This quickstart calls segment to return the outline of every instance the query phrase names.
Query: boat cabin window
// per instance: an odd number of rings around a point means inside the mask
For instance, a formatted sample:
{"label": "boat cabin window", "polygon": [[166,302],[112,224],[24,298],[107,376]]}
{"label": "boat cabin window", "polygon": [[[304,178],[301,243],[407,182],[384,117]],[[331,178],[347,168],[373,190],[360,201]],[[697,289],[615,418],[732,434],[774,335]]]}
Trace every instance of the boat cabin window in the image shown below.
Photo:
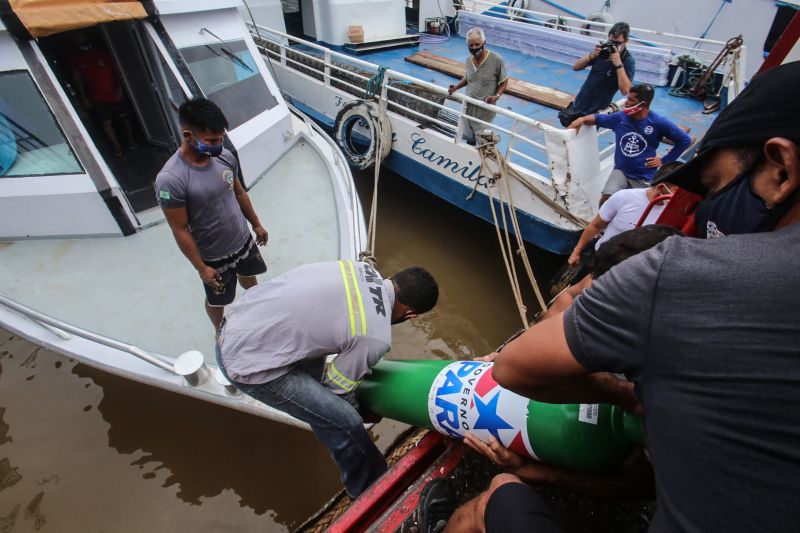
{"label": "boat cabin window", "polygon": [[0,177],[34,176],[83,173],[82,168],[56,122],[47,104],[27,71],[21,70],[0,73]]}
{"label": "boat cabin window", "polygon": [[192,47],[182,48],[181,52],[192,74],[201,88],[205,96],[220,106],[228,120],[230,129],[234,129],[259,114],[277,105],[277,100],[270,92],[244,40],[235,40]]}

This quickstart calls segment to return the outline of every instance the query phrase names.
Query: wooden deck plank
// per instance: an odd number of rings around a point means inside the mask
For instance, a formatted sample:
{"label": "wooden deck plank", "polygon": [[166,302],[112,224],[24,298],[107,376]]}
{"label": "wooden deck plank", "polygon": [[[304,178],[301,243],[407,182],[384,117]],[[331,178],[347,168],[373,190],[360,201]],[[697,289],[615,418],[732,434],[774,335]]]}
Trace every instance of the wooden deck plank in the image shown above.
{"label": "wooden deck plank", "polygon": [[[575,96],[559,90],[538,85],[511,77],[505,93],[559,110],[565,109]],[[464,62],[437,55],[427,51],[420,51],[405,57],[405,60],[414,64],[435,70],[457,78],[463,78],[465,73],[465,66]]]}

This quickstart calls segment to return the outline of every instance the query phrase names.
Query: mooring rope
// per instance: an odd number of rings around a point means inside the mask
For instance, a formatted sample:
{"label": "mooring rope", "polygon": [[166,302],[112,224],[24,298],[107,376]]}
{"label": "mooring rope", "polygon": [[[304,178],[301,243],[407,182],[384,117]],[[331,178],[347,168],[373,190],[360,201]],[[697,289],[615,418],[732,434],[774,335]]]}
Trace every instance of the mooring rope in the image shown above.
{"label": "mooring rope", "polygon": [[381,124],[388,119],[386,114],[387,106],[387,100],[384,96],[382,88],[386,67],[381,66],[377,74],[370,79],[365,90],[365,99],[372,100],[377,93],[378,97],[378,112],[377,123],[374,129],[376,133],[374,141],[376,144],[375,153],[373,194],[368,225],[367,242],[367,248],[359,254],[359,260],[375,266],[377,261],[375,257],[377,226],[378,187],[382,162],[383,146],[384,141],[391,143],[391,138],[383,139]]}
{"label": "mooring rope", "polygon": [[[481,159],[480,176],[489,168],[489,162],[493,162],[496,168],[496,172],[491,172],[487,188],[490,207],[502,256],[512,291],[524,329],[528,328],[527,310],[522,297],[521,288],[514,258],[515,253],[519,256],[539,305],[541,309],[545,309],[546,304],[536,281],[532,266],[528,257],[515,209],[509,180],[503,177],[513,176],[519,179],[525,179],[507,165],[505,158],[498,152],[496,147],[499,137],[493,135],[491,139],[479,138],[479,143],[477,147]],[[498,200],[500,204],[500,216],[498,220],[494,199],[494,188],[502,180],[503,186],[499,189]],[[516,237],[516,250],[514,250],[510,235],[509,221]]]}

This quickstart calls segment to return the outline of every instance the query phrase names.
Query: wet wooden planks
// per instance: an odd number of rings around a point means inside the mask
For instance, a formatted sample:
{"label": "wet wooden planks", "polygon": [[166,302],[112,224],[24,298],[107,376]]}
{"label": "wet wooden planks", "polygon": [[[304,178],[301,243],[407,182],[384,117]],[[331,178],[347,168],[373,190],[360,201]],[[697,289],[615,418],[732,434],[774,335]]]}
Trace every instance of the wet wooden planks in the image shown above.
{"label": "wet wooden planks", "polygon": [[[510,77],[506,93],[514,96],[559,110],[566,108],[574,99],[574,95],[555,89],[538,85]],[[420,51],[404,58],[406,61],[447,74],[454,77],[463,78],[465,73],[465,63],[425,51]]]}

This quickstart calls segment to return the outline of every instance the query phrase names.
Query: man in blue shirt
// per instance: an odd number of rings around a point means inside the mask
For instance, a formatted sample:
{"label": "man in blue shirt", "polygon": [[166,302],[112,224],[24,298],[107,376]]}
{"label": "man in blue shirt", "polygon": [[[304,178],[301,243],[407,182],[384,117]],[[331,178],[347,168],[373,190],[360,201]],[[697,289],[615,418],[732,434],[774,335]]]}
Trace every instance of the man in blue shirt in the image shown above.
{"label": "man in blue shirt", "polygon": [[[607,128],[615,131],[616,143],[613,169],[603,189],[600,202],[600,206],[615,192],[629,188],[648,188],[659,167],[675,160],[688,148],[692,141],[691,137],[668,119],[650,110],[650,106],[654,97],[654,88],[646,83],[631,87],[623,110],[615,113],[590,115],[575,120],[569,127],[578,130],[585,124]],[[657,150],[664,136],[674,144],[672,149],[662,158],[657,155]]]}
{"label": "man in blue shirt", "polygon": [[620,22],[612,26],[608,35],[608,43],[613,43],[613,47],[604,47],[598,43],[591,52],[577,60],[573,66],[573,70],[580,71],[591,65],[590,72],[575,100],[570,106],[559,114],[559,118],[563,126],[567,127],[574,120],[579,117],[599,112],[610,105],[618,89],[623,95],[627,95],[631,87],[635,72],[635,60],[627,49],[630,30],[628,23]]}

